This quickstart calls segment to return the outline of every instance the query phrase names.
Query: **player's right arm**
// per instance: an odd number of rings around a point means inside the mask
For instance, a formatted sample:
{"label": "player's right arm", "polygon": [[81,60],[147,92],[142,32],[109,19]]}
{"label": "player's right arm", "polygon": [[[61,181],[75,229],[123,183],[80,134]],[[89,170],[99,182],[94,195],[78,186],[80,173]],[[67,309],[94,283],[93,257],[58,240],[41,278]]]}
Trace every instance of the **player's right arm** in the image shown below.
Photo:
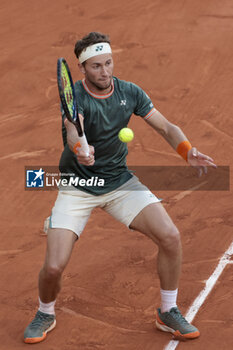
{"label": "player's right arm", "polygon": [[[75,146],[78,142],[78,133],[76,128],[74,124],[70,122],[66,117],[64,120],[64,124],[66,128],[67,134],[67,142],[71,151],[75,153],[78,161],[80,164],[88,166],[92,166],[93,165],[95,161],[94,154],[94,147],[88,144],[89,148],[89,155],[87,156],[84,152],[80,151],[77,154],[74,150]],[[82,115],[79,115],[81,124],[83,128],[83,119]]]}

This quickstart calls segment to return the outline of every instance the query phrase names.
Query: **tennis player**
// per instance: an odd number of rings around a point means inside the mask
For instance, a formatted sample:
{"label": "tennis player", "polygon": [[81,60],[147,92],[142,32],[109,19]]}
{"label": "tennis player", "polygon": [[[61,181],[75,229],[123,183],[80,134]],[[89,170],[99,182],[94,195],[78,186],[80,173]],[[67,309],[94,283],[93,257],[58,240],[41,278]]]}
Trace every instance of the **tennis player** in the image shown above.
{"label": "tennis player", "polygon": [[[161,304],[157,311],[155,322],[158,329],[169,332],[184,339],[191,339],[199,336],[199,330],[188,322],[182,315],[177,306],[178,285],[181,267],[181,258],[182,252],[180,236],[179,232],[158,198],[129,171],[126,165],[127,145],[119,140],[118,133],[122,128],[127,126],[132,114],[138,116],[161,135],[171,146],[189,165],[197,167],[200,175],[207,170],[207,166],[216,167],[212,159],[201,153],[193,147],[179,127],[169,122],[154,106],[152,102],[145,92],[135,84],[121,80],[113,75],[113,59],[109,36],[96,32],[92,32],[76,43],[74,51],[79,61],[79,68],[85,79],[76,82],[75,87],[78,98],[80,115],[89,145],[89,156],[81,152],[75,153],[77,141],[77,132],[75,126],[66,119],[63,112],[63,133],[64,149],[61,156],[60,170],[68,180],[73,174],[80,179],[85,179],[84,183],[76,182],[70,188],[60,187],[56,201],[51,213],[47,241],[47,248],[45,260],[39,275],[39,308],[33,320],[25,330],[24,339],[25,343],[36,343],[45,339],[47,332],[51,331],[56,325],[55,311],[55,302],[61,287],[61,280],[62,274],[70,258],[74,244],[83,231],[93,209],[99,207],[131,229],[136,230],[148,236],[158,247],[157,267],[161,286]],[[94,178],[101,180],[94,185],[88,185],[88,179]]]}

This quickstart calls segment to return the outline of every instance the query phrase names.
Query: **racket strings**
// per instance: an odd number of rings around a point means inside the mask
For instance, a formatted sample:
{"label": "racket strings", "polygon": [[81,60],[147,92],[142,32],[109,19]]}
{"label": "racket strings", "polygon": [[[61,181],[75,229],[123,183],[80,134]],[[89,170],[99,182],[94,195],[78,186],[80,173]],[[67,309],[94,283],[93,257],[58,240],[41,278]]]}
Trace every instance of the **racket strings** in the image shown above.
{"label": "racket strings", "polygon": [[67,105],[71,116],[74,117],[74,100],[73,95],[72,88],[67,70],[65,65],[62,63],[61,71],[61,75],[63,84],[64,93]]}

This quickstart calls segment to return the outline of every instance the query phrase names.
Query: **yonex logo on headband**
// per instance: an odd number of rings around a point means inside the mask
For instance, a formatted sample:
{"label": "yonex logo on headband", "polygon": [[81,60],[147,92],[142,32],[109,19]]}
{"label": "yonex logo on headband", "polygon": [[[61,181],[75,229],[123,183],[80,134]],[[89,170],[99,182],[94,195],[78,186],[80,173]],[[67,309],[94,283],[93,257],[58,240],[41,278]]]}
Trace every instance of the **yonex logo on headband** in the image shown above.
{"label": "yonex logo on headband", "polygon": [[96,52],[104,50],[103,49],[103,45],[99,46],[97,46],[95,50]]}
{"label": "yonex logo on headband", "polygon": [[88,59],[95,56],[108,53],[112,53],[111,47],[110,47],[109,43],[103,42],[101,42],[87,47],[87,48],[82,51],[79,57],[79,62],[82,63]]}

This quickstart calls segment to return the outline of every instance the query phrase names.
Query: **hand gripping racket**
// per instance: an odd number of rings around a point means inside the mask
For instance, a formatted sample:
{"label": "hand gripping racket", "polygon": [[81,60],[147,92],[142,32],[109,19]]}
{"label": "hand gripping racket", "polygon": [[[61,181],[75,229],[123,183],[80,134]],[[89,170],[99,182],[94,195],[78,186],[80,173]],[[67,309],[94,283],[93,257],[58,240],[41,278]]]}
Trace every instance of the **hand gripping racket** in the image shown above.
{"label": "hand gripping racket", "polygon": [[74,87],[71,74],[67,63],[64,58],[59,58],[57,62],[57,78],[59,94],[63,109],[68,120],[76,126],[78,134],[78,141],[74,148],[77,153],[81,151],[85,152],[88,157],[89,153],[89,149],[87,141],[81,125],[78,112],[78,107]]}

